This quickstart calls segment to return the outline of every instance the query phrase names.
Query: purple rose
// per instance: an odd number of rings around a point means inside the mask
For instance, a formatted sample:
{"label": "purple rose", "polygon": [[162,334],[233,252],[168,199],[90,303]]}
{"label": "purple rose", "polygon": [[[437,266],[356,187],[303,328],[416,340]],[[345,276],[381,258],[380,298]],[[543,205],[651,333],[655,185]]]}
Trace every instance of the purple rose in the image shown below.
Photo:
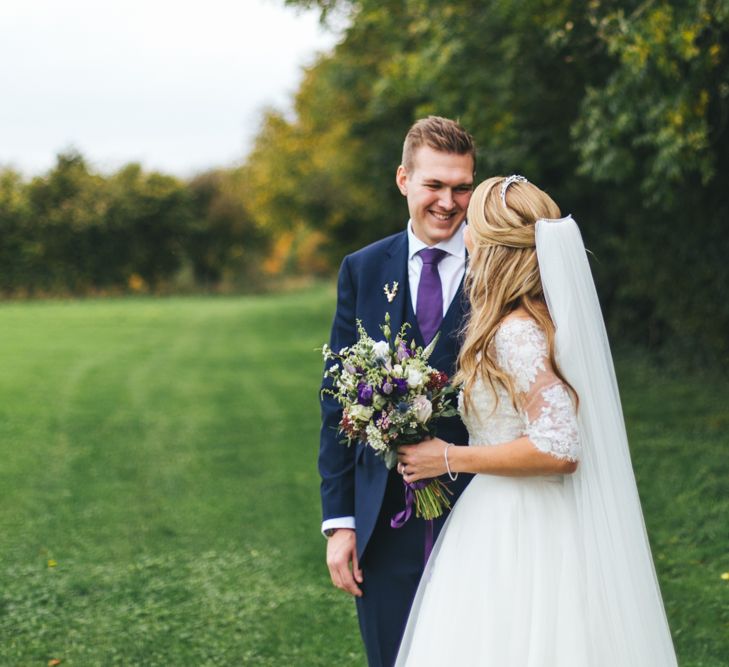
{"label": "purple rose", "polygon": [[395,387],[395,392],[399,395],[405,395],[408,391],[408,387],[407,380],[403,378],[394,378],[392,381]]}
{"label": "purple rose", "polygon": [[359,383],[357,387],[358,404],[365,406],[370,406],[372,403],[373,392],[374,394],[373,388],[369,385],[365,383]]}

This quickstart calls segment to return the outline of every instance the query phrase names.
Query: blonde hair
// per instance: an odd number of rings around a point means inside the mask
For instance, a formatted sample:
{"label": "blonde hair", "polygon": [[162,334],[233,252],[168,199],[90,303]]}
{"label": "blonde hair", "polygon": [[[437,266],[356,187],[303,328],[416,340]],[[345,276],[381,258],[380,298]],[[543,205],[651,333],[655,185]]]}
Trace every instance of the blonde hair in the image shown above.
{"label": "blonde hair", "polygon": [[558,206],[547,194],[532,184],[525,182],[512,182],[508,187],[502,202],[501,189],[505,177],[492,177],[481,183],[475,190],[470,201],[467,217],[473,248],[469,258],[469,267],[465,284],[470,303],[470,313],[463,332],[464,338],[458,360],[458,370],[454,378],[454,383],[462,383],[466,411],[471,405],[471,395],[474,385],[479,378],[488,382],[495,394],[497,384],[505,387],[515,408],[517,404],[516,391],[510,378],[497,364],[493,357],[491,345],[499,326],[504,318],[519,307],[523,308],[544,331],[547,339],[549,360],[557,376],[564,381],[555,359],[554,350],[554,328],[545,301],[540,277],[535,244],[535,226],[538,218],[557,218],[561,216]]}
{"label": "blonde hair", "polygon": [[428,146],[433,149],[441,152],[462,155],[471,155],[473,162],[474,173],[476,168],[476,152],[473,138],[457,121],[437,116],[430,116],[415,122],[409,130],[404,141],[401,165],[409,172],[414,169],[414,157],[417,150],[423,146]]}

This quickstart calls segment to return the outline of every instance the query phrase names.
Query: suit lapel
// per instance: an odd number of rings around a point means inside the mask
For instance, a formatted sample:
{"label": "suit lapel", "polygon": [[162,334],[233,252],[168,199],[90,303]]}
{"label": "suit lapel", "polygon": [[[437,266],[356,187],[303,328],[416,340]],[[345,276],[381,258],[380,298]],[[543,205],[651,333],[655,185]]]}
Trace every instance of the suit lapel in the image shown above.
{"label": "suit lapel", "polygon": [[[406,317],[406,301],[408,294],[408,280],[407,233],[403,232],[394,238],[387,251],[381,274],[381,284],[373,287],[380,292],[378,297],[382,299],[383,307],[379,316],[379,321],[376,326],[384,322],[384,314],[389,311],[390,317],[390,324],[393,338],[399,331]],[[384,293],[383,286],[387,286],[392,298],[391,302]],[[397,282],[397,289],[393,287]]]}
{"label": "suit lapel", "polygon": [[[373,319],[364,322],[366,330],[376,340],[381,338],[380,326],[384,321],[385,313],[389,312],[392,337],[396,335],[405,321],[409,321],[411,326],[407,334],[407,340],[415,339],[418,345],[424,345],[417,324],[417,319],[412,309],[412,303],[409,292],[407,231],[395,236],[387,248],[379,277],[379,284],[371,285],[377,306],[370,313]],[[436,357],[457,353],[457,338],[469,305],[463,289],[465,274],[441,324],[439,340],[434,351]],[[393,298],[389,301],[383,289],[386,284],[388,289]],[[393,289],[393,284],[397,282],[397,290]]]}

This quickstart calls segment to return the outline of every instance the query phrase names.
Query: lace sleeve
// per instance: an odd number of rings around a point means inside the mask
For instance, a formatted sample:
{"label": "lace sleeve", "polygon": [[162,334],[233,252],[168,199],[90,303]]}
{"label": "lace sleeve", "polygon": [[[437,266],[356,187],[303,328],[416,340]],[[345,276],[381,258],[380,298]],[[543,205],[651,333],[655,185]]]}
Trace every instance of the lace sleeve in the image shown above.
{"label": "lace sleeve", "polygon": [[566,386],[557,376],[549,361],[546,336],[537,323],[530,319],[513,318],[502,324],[495,337],[496,362],[511,378],[518,395],[520,411],[525,423],[525,433],[537,449],[561,459],[575,461],[579,460],[580,448],[576,412],[572,399]]}

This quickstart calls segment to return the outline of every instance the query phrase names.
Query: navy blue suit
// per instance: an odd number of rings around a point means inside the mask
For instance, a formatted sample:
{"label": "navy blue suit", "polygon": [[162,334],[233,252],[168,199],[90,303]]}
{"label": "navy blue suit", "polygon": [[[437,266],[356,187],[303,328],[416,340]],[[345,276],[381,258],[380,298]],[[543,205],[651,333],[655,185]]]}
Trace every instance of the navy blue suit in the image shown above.
{"label": "navy blue suit", "polygon": [[[370,667],[389,667],[393,664],[412,601],[424,566],[425,522],[413,516],[402,529],[390,528],[390,518],[404,507],[404,491],[402,477],[394,470],[388,471],[382,460],[369,448],[359,443],[351,448],[342,443],[337,428],[341,415],[341,405],[325,394],[321,400],[322,416],[319,459],[323,520],[351,515],[355,517],[358,556],[363,573],[362,598],[357,598],[357,611]],[[376,340],[383,339],[380,327],[389,311],[393,336],[398,332],[403,322],[409,321],[408,340],[414,336],[418,345],[424,345],[413,310],[408,284],[408,244],[406,232],[401,232],[372,244],[346,257],[339,271],[337,305],[329,345],[336,351],[357,341],[356,321],[360,320],[368,334]],[[441,324],[440,336],[430,360],[431,366],[453,375],[458,351],[458,333],[463,325],[466,303],[460,286]],[[440,420],[436,433],[446,441],[462,444],[468,443],[467,431],[458,417]],[[471,477],[461,474],[456,482],[447,482],[455,501]],[[398,282],[398,292],[390,304],[386,298],[383,287]],[[436,537],[446,517],[442,517],[435,522]]]}

